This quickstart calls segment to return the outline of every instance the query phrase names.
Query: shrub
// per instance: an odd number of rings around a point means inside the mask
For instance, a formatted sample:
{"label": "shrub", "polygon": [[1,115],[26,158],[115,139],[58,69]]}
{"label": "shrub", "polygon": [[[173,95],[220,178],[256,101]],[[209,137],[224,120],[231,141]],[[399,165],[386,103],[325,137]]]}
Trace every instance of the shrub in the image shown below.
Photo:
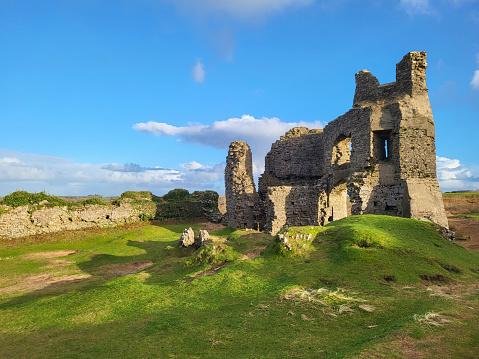
{"label": "shrub", "polygon": [[48,206],[63,206],[68,205],[66,201],[58,197],[46,194],[45,192],[31,193],[24,191],[17,191],[5,196],[2,201],[2,204],[13,207],[16,207],[30,205],[37,205],[43,202]]}
{"label": "shrub", "polygon": [[99,196],[95,196],[91,197],[81,201],[81,204],[84,205],[105,205],[109,204],[108,201],[103,198]]}
{"label": "shrub", "polygon": [[145,221],[145,222],[153,219],[154,217],[154,215],[147,213],[141,213],[139,214],[139,218],[141,221]]}
{"label": "shrub", "polygon": [[183,200],[187,199],[190,195],[189,191],[185,189],[173,189],[163,196],[162,198],[167,201],[176,201]]}

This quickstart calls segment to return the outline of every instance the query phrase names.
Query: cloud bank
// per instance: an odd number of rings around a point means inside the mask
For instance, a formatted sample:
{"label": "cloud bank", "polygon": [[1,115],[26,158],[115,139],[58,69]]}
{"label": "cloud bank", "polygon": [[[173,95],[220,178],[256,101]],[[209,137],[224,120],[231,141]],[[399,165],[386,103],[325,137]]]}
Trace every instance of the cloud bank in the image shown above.
{"label": "cloud bank", "polygon": [[272,143],[291,128],[298,126],[303,126],[311,128],[321,128],[322,124],[318,121],[312,122],[301,121],[297,122],[286,122],[276,117],[265,117],[259,118],[249,115],[244,115],[240,117],[235,117],[224,120],[216,121],[211,124],[205,125],[201,124],[197,125],[178,126],[162,122],[155,122],[153,121],[136,123],[133,127],[135,130],[161,136],[171,136],[176,137],[186,142],[191,142],[226,150],[231,142],[235,140],[246,140],[252,149],[255,162],[260,169],[263,166],[257,162],[262,162]]}
{"label": "cloud bank", "polygon": [[[41,191],[62,195],[83,195],[90,194],[117,195],[127,190],[148,190],[160,195],[174,188],[186,188],[190,190],[198,190],[211,189],[223,194],[224,188],[224,163],[209,165],[194,161],[182,164],[176,169],[170,169],[159,167],[144,167],[134,163],[124,164],[96,164],[76,162],[57,157],[0,151],[0,194],[5,194],[16,190]],[[465,190],[479,190],[479,170],[463,165],[459,160],[438,156],[437,161],[437,172],[442,191]]]}
{"label": "cloud bank", "polygon": [[186,166],[179,169],[171,169],[159,167],[144,167],[134,163],[122,164],[96,164],[75,162],[63,158],[41,155],[0,151],[0,194],[5,194],[16,190],[45,191],[55,194],[70,195],[100,194],[105,195],[117,195],[127,190],[150,190],[157,194],[162,194],[171,189],[180,187],[197,190],[206,189],[222,190],[223,173],[224,165],[220,164],[212,166],[204,165],[196,162],[192,165]]}
{"label": "cloud bank", "polygon": [[461,160],[438,156],[436,159],[437,161],[437,176],[443,191],[472,190],[479,190],[479,171],[476,169],[462,165],[460,161]]}

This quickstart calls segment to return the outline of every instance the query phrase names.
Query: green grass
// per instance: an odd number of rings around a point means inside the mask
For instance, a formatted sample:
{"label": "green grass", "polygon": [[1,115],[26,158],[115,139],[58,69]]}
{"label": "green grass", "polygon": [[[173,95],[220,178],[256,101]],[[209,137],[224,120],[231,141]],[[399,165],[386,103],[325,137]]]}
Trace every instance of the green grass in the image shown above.
{"label": "green grass", "polygon": [[[479,351],[479,338],[475,325],[479,318],[477,291],[460,297],[438,295],[430,289],[439,284],[443,288],[477,288],[479,281],[479,255],[443,239],[432,225],[415,220],[366,214],[337,221],[325,227],[295,227],[289,229],[290,234],[311,233],[315,238],[309,249],[297,256],[281,255],[274,251],[274,238],[261,233],[223,229],[211,234],[228,239],[218,258],[210,253],[178,248],[177,241],[186,224],[109,229],[101,232],[55,236],[43,243],[5,243],[0,254],[0,358],[68,357],[81,358],[101,357],[220,358],[341,358],[370,353],[385,357],[400,357],[400,345],[395,344],[396,335],[409,335],[427,355],[446,344],[449,357],[458,357]],[[17,292],[4,289],[27,283],[31,277],[46,273],[58,276],[78,274],[91,276],[74,281],[56,283],[31,291]],[[413,318],[429,312],[438,312],[451,320],[450,324],[440,327],[428,327]],[[60,258],[69,262],[55,263],[50,259],[32,257],[32,253],[75,249],[75,254]],[[115,272],[111,270],[133,263],[151,263],[149,267],[137,273]],[[375,308],[371,311],[360,309],[361,304]],[[429,345],[428,338],[442,338]]]}

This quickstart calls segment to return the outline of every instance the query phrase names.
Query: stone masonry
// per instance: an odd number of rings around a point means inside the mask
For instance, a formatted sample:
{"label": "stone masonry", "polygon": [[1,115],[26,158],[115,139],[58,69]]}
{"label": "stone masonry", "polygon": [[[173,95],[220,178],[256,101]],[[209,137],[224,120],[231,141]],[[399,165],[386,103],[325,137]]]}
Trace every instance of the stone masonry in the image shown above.
{"label": "stone masonry", "polygon": [[226,221],[228,225],[234,228],[252,228],[259,229],[262,221],[261,214],[261,207],[258,194],[256,190],[253,178],[252,161],[252,154],[250,148],[247,143],[240,141],[235,141],[230,144],[227,160],[225,172],[226,217]]}
{"label": "stone masonry", "polygon": [[112,227],[141,221],[142,215],[153,215],[155,210],[140,209],[136,208],[129,203],[122,203],[118,206],[112,205],[89,205],[79,208],[57,207],[33,208],[30,206],[23,206],[11,209],[7,212],[0,215],[0,239],[9,239],[27,236],[51,233],[67,230],[77,230],[91,228],[101,228]]}
{"label": "stone masonry", "polygon": [[435,142],[434,122],[426,85],[426,52],[409,52],[396,66],[396,82],[381,84],[367,69],[356,73],[356,87],[352,109],[329,123],[324,129],[293,128],[273,144],[265,159],[265,172],[260,176],[257,193],[253,182],[251,151],[245,142],[235,141],[230,145],[225,172],[227,222],[231,227],[261,229],[275,234],[285,225],[323,225],[352,214],[373,213],[425,219],[447,228],[448,224],[436,175]]}

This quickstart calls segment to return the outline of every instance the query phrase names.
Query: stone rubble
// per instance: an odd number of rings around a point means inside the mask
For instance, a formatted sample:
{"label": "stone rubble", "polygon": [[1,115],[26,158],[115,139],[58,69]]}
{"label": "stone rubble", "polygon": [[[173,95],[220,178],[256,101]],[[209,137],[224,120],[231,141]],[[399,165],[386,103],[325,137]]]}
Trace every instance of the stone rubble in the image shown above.
{"label": "stone rubble", "polygon": [[204,243],[210,239],[210,236],[207,230],[199,230],[198,234],[195,237],[195,247],[198,248],[199,248],[204,245]]}
{"label": "stone rubble", "polygon": [[194,243],[195,245],[195,235],[193,229],[190,227],[185,229],[184,230],[180,237],[179,244],[182,247],[188,247],[193,245]]}

